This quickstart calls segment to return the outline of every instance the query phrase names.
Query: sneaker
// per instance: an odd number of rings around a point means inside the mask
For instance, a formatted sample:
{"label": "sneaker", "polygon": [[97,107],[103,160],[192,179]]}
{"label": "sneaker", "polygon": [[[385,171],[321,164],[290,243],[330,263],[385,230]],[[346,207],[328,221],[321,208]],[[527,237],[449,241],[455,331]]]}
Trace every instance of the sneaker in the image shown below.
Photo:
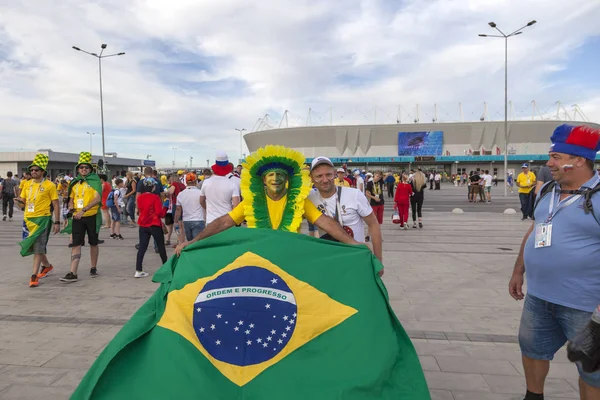
{"label": "sneaker", "polygon": [[400,228],[403,229],[405,225],[406,224],[400,224]]}
{"label": "sneaker", "polygon": [[117,235],[113,233],[113,234],[110,235],[111,240],[112,239],[116,239],[117,237]]}
{"label": "sneaker", "polygon": [[417,228],[417,224],[415,222],[413,225],[414,230],[415,229]]}
{"label": "sneaker", "polygon": [[165,243],[165,246],[167,246],[171,245],[170,239],[169,241],[168,239]]}
{"label": "sneaker", "polygon": [[135,278],[142,278],[147,277],[150,275],[146,272],[142,271],[136,271],[134,277]]}
{"label": "sneaker", "polygon": [[419,222],[418,226],[420,227],[418,228],[423,228],[423,226],[422,222]]}
{"label": "sneaker", "polygon": [[60,280],[61,282],[70,283],[78,281],[78,279],[77,275],[71,272],[68,273],[64,276],[66,277],[60,278]]}
{"label": "sneaker", "polygon": [[98,244],[103,244],[106,242],[103,240],[98,240]]}
{"label": "sneaker", "polygon": [[7,216],[5,214],[3,217],[3,221],[6,221],[7,220]]}
{"label": "sneaker", "polygon": [[120,234],[116,236],[115,239],[122,240],[124,240],[124,237]]}
{"label": "sneaker", "polygon": [[97,268],[91,268],[90,271],[90,276],[93,278],[98,277]]}
{"label": "sneaker", "polygon": [[406,230],[410,229],[408,227],[408,225],[407,223],[404,227],[405,231]]}
{"label": "sneaker", "polygon": [[44,278],[53,270],[53,266],[51,265],[47,266],[43,266],[41,272],[36,276],[39,278]]}
{"label": "sneaker", "polygon": [[39,284],[38,277],[37,275],[32,275],[30,279],[29,286],[30,287],[38,287]]}
{"label": "sneaker", "polygon": [[9,217],[9,222],[13,220],[13,218],[11,217]]}

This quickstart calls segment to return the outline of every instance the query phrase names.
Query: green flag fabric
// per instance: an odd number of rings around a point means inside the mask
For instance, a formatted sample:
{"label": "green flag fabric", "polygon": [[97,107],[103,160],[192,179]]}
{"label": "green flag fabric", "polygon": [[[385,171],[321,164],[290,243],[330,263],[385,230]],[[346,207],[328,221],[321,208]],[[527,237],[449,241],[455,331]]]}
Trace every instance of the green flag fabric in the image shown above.
{"label": "green flag fabric", "polygon": [[[68,189],[68,197],[71,197],[71,193],[73,186],[79,182],[87,182],[100,196],[102,199],[102,184],[100,179],[97,174],[93,172],[83,178],[79,173],[70,183]],[[102,225],[102,215],[99,209],[96,215],[96,233],[99,232]],[[72,233],[72,217],[67,220],[67,224],[63,230],[61,230],[61,233],[70,234]],[[100,207],[103,205],[101,201],[99,205]]]}
{"label": "green flag fabric", "polygon": [[24,228],[27,235],[19,244],[21,248],[20,254],[24,257],[34,254],[33,249],[33,245],[40,235],[43,234],[50,235],[50,230],[49,228],[52,222],[52,216],[41,216],[39,217],[24,217]]}
{"label": "green flag fabric", "polygon": [[430,397],[420,363],[412,343],[390,307],[386,288],[377,273],[383,267],[366,246],[354,246],[316,239],[300,234],[260,229],[234,228],[186,247],[180,257],[172,257],[155,274],[153,280],[160,283],[158,290],[133,316],[99,356],[74,393],[71,399],[187,399],[260,400],[268,398],[346,400],[365,399],[426,400]]}

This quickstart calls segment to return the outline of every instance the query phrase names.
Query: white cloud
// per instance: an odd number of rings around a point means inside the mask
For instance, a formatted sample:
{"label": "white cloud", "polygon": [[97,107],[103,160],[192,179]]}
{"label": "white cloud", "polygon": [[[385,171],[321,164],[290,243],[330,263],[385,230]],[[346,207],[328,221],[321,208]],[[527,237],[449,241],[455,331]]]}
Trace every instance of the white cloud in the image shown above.
{"label": "white cloud", "polygon": [[[414,119],[416,103],[420,104],[422,122],[432,117],[433,103],[438,103],[439,119],[458,119],[458,101],[463,101],[465,118],[479,118],[486,100],[492,118],[499,119],[503,100],[503,40],[478,38],[477,33],[495,33],[486,23],[493,19],[501,29],[519,28],[532,18],[539,23],[509,41],[509,89],[517,115],[531,108],[530,101],[536,98],[542,110],[550,110],[556,100],[580,104],[589,118],[600,122],[599,82],[569,76],[569,62],[588,39],[600,35],[600,3],[587,0],[492,0],[411,0],[400,2],[379,0],[315,1],[170,0],[89,1],[49,0],[0,1],[0,140],[12,148],[49,148],[66,151],[79,151],[89,148],[88,130],[100,133],[97,64],[94,58],[70,49],[73,44],[94,52],[105,42],[110,52],[126,51],[127,55],[103,60],[103,70],[107,150],[136,158],[151,154],[163,165],[170,165],[173,147],[177,147],[177,159],[212,160],[216,148],[225,148],[235,160],[239,155],[239,137],[234,128],[251,128],[259,116],[270,113],[275,126],[285,109],[291,110],[290,124],[305,124],[308,107],[314,108],[313,123],[329,123],[329,107],[333,107],[333,122],[368,122],[376,112],[378,121],[394,121],[401,103],[403,120]],[[94,137],[96,150],[100,145],[99,135]]]}

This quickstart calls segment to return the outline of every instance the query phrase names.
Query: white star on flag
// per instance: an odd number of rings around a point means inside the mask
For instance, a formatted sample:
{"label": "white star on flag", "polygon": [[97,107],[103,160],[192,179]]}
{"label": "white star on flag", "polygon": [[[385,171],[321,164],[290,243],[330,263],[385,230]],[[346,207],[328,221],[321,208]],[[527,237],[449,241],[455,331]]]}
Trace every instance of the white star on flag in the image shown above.
{"label": "white star on flag", "polygon": [[265,306],[266,309],[268,309],[272,306],[271,305],[267,303]]}
{"label": "white star on flag", "polygon": [[244,322],[241,320],[237,323],[240,325],[243,325]]}
{"label": "white star on flag", "polygon": [[252,322],[249,326],[249,328],[252,328],[250,329],[254,328],[254,324]]}
{"label": "white star on flag", "polygon": [[289,330],[292,328],[288,326],[284,329],[289,332]]}
{"label": "white star on flag", "polygon": [[289,323],[292,324],[294,324],[294,319],[290,319]]}
{"label": "white star on flag", "polygon": [[273,335],[276,334],[276,330],[271,330],[271,334]]}
{"label": "white star on flag", "polygon": [[281,336],[284,338],[288,337],[287,336],[287,335],[284,331],[284,334],[283,332]]}
{"label": "white star on flag", "polygon": [[228,324],[228,321],[225,321],[225,324]]}
{"label": "white star on flag", "polygon": [[197,312],[201,312],[201,308],[197,308]]}
{"label": "white star on flag", "polygon": [[250,334],[250,330],[246,330],[245,332],[246,334]]}
{"label": "white star on flag", "polygon": [[266,343],[267,342],[263,343],[263,347],[265,348],[269,345]]}
{"label": "white star on flag", "polygon": [[286,321],[288,320],[288,316],[287,315],[283,317],[283,320]]}
{"label": "white star on flag", "polygon": [[272,339],[271,335],[270,337],[269,335],[267,338],[268,341],[271,341]]}
{"label": "white star on flag", "polygon": [[205,330],[206,329],[202,327],[199,329],[200,333],[203,333]]}
{"label": "white star on flag", "polygon": [[256,341],[258,342],[256,343],[262,343],[262,339],[260,338],[259,337]]}
{"label": "white star on flag", "polygon": [[279,339],[278,342],[280,344],[284,343],[283,342],[283,340]]}
{"label": "white star on flag", "polygon": [[278,282],[278,279],[274,278],[271,280],[272,285],[273,284],[274,284]]}
{"label": "white star on flag", "polygon": [[239,331],[239,327],[235,326],[237,327],[234,327],[235,332],[236,331]]}
{"label": "white star on flag", "polygon": [[222,313],[221,315],[220,313],[215,316],[219,319],[222,317]]}
{"label": "white star on flag", "polygon": [[211,324],[210,328],[212,329],[210,330],[214,330],[216,328],[214,324]]}
{"label": "white star on flag", "polygon": [[249,339],[246,343],[248,346],[251,345],[252,341],[250,340]]}
{"label": "white star on flag", "polygon": [[297,316],[297,314],[295,313],[293,313],[293,317],[296,318]]}
{"label": "white star on flag", "polygon": [[215,343],[217,344],[215,345],[220,345],[221,343],[220,339],[219,341],[218,339]]}

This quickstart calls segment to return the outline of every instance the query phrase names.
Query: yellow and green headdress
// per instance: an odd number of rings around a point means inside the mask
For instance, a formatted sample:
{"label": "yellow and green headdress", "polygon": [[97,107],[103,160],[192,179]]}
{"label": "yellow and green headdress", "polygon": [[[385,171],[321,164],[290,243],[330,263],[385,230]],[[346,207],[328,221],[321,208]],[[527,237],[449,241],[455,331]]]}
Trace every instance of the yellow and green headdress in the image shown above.
{"label": "yellow and green headdress", "polygon": [[79,157],[78,164],[77,162],[76,169],[80,166],[80,165],[85,164],[90,166],[90,168],[94,168],[92,166],[92,154],[89,152],[80,152]]}
{"label": "yellow and green headdress", "polygon": [[36,166],[45,171],[47,170],[47,168],[49,160],[49,156],[45,154],[37,153],[31,165],[29,165],[27,169],[29,170],[32,166]]}
{"label": "yellow and green headdress", "polygon": [[288,177],[287,202],[282,220],[277,230],[297,232],[301,224],[304,211],[304,202],[312,187],[310,181],[309,172],[303,169],[305,158],[303,154],[295,150],[277,145],[268,145],[247,156],[243,166],[240,187],[245,206],[245,215],[248,227],[255,228],[272,228],[263,181],[263,177],[266,173],[276,170],[284,172]]}

